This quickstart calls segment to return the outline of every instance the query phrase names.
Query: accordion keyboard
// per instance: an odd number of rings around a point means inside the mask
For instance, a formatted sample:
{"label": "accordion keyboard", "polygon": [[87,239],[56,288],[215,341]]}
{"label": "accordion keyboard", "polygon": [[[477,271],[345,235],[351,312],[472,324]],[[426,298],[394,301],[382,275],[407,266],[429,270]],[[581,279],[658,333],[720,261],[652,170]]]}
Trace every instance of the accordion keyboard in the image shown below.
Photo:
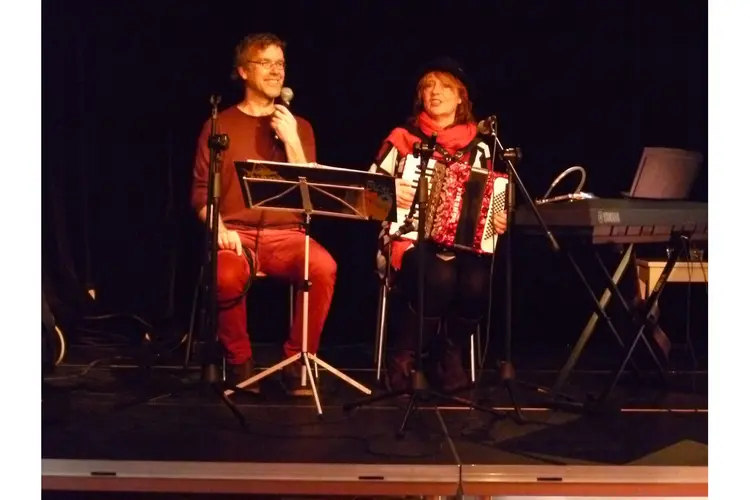
{"label": "accordion keyboard", "polygon": [[506,207],[506,192],[504,190],[493,196],[492,201],[488,215],[488,223],[485,228],[482,240],[484,241],[491,239],[495,236],[494,227],[492,220],[495,213],[504,212]]}

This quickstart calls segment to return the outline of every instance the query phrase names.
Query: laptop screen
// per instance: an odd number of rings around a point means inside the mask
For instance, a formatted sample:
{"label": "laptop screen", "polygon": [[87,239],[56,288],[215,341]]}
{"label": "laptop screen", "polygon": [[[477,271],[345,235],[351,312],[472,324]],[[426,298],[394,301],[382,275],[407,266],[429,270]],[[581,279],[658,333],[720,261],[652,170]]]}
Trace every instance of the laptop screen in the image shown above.
{"label": "laptop screen", "polygon": [[672,200],[683,200],[689,197],[694,183],[703,163],[703,156],[697,152],[679,149],[655,147],[646,147],[643,151],[638,169],[632,183],[630,191],[627,196],[632,198]]}

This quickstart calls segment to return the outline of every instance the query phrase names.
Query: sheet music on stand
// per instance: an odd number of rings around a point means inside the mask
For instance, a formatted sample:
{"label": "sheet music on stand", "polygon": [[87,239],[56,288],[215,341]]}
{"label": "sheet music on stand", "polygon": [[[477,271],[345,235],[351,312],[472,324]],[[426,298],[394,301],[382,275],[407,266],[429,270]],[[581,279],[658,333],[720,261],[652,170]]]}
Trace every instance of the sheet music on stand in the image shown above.
{"label": "sheet music on stand", "polygon": [[[323,415],[315,379],[319,366],[355,388],[369,395],[372,391],[324,361],[314,353],[308,353],[309,290],[313,285],[309,279],[309,228],[311,217],[315,215],[362,220],[396,221],[396,209],[395,178],[388,175],[312,164],[295,164],[254,160],[235,162],[236,171],[242,185],[246,208],[281,211],[302,214],[305,237],[304,275],[299,287],[303,294],[303,309],[294,313],[302,314],[303,342],[301,352],[238,384],[238,389],[253,384],[292,363],[300,359],[304,364],[302,386],[306,385],[309,378],[319,417]],[[229,390],[224,393],[229,396],[233,391]]]}
{"label": "sheet music on stand", "polygon": [[260,208],[271,211],[282,211],[296,213],[365,220],[396,221],[396,205],[395,178],[388,175],[321,165],[316,163],[296,164],[255,160],[235,161],[235,167],[243,188],[245,203],[248,208]]}

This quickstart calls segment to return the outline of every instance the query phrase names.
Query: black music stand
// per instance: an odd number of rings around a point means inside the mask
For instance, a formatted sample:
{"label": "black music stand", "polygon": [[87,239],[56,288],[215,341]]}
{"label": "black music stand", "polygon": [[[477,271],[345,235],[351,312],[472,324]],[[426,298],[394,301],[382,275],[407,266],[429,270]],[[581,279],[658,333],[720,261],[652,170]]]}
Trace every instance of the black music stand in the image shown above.
{"label": "black music stand", "polygon": [[[309,291],[312,284],[309,279],[309,227],[312,215],[317,215],[358,220],[395,221],[396,208],[395,179],[385,175],[319,165],[314,163],[300,164],[249,160],[234,162],[238,177],[242,183],[245,203],[248,208],[304,214],[302,225],[305,236],[305,252],[304,277],[300,287],[303,293],[302,323],[303,331],[303,343],[301,352],[278,363],[258,374],[238,384],[237,389],[253,384],[292,363],[302,358],[306,369],[303,373],[302,380],[303,387],[309,378],[318,413],[323,414],[311,364],[318,365],[357,389],[369,395],[372,391],[324,361],[315,353],[308,352],[308,323]],[[230,395],[235,391],[228,389],[225,394]]]}

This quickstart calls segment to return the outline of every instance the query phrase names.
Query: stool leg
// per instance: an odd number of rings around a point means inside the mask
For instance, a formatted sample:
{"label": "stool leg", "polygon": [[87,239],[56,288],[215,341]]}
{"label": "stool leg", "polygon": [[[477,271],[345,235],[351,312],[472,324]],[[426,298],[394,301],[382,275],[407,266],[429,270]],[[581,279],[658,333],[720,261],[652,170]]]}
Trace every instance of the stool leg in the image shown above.
{"label": "stool leg", "polygon": [[381,284],[378,290],[378,303],[376,311],[376,330],[375,343],[373,351],[373,362],[377,368],[379,365],[379,361],[378,363],[380,353],[379,348],[380,350],[381,324],[381,312],[383,305],[383,285]]}
{"label": "stool leg", "polygon": [[383,357],[385,337],[385,329],[388,294],[388,289],[386,285],[381,285],[380,291],[378,313],[376,337],[377,339],[377,359],[376,380],[380,382],[383,365]]}
{"label": "stool leg", "polygon": [[477,334],[473,332],[470,338],[470,371],[472,384],[476,382],[476,373],[475,360],[477,355],[475,352],[475,343],[477,340]]}
{"label": "stool leg", "polygon": [[196,319],[199,295],[203,276],[203,269],[202,266],[199,275],[198,284],[195,288],[189,325],[186,343],[186,348],[184,362],[185,369],[188,365],[192,356],[192,352],[194,339],[193,340]]}
{"label": "stool leg", "polygon": [[476,334],[476,343],[477,367],[481,370],[481,362],[483,354],[482,353],[482,342],[481,327],[478,323]]}
{"label": "stool leg", "polygon": [[289,325],[290,329],[293,325],[294,307],[294,297],[295,293],[294,286],[292,283],[289,288]]}

